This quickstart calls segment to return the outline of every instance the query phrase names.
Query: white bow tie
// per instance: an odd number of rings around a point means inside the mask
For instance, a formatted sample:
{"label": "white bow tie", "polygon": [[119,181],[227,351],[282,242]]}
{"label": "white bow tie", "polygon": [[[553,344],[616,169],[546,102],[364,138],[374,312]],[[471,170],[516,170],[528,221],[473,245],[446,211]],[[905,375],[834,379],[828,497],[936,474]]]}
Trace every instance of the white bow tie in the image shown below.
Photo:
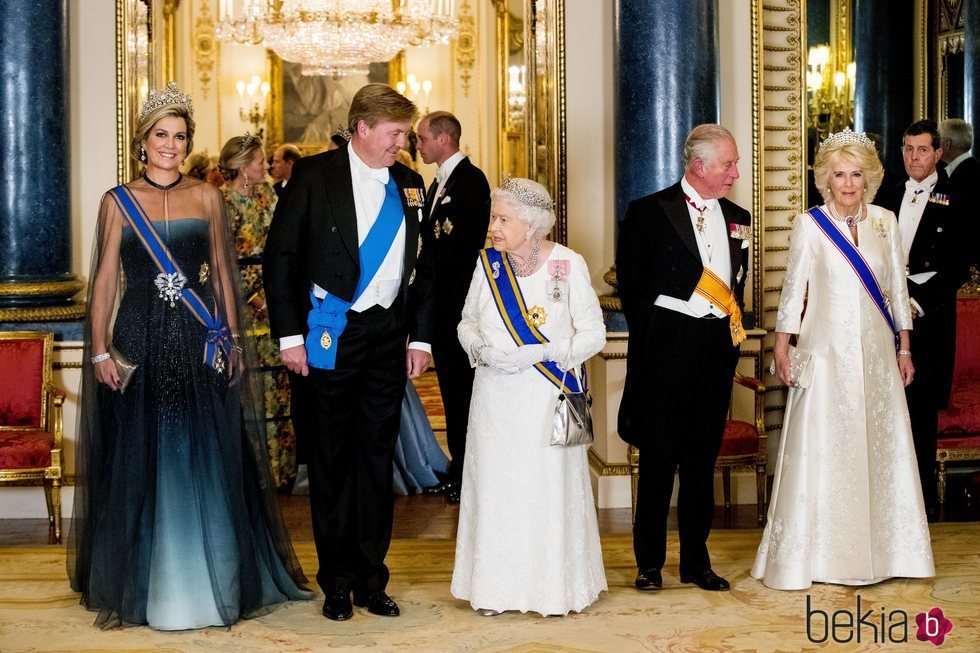
{"label": "white bow tie", "polygon": [[931,183],[919,182],[909,178],[906,182],[906,190],[916,191],[914,190],[928,191],[935,185]]}
{"label": "white bow tie", "polygon": [[444,167],[440,167],[437,171],[436,176],[436,180],[437,184],[443,184],[448,176],[444,171]]}
{"label": "white bow tie", "polygon": [[377,180],[383,184],[387,184],[389,177],[389,172],[388,168],[381,168],[377,169],[366,167],[362,170],[362,180]]}

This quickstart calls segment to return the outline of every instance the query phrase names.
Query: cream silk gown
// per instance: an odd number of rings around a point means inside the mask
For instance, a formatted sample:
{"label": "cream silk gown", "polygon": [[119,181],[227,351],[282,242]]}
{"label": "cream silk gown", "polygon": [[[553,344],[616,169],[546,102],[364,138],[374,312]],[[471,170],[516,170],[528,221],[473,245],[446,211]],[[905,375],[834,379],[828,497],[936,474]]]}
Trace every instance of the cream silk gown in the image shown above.
{"label": "cream silk gown", "polygon": [[[808,214],[799,214],[794,222],[784,285],[778,310],[776,331],[799,335],[797,347],[812,354],[813,380],[807,389],[789,389],[778,456],[773,461],[775,474],[768,518],[751,575],[773,589],[806,589],[813,581],[863,586],[891,577],[932,577],[935,572],[903,385],[897,365],[894,336],[849,264]],[[913,328],[898,222],[892,212],[869,204],[867,218],[858,225],[859,251],[874,273],[890,307],[896,330]],[[849,229],[838,221],[831,221],[850,241]]]}

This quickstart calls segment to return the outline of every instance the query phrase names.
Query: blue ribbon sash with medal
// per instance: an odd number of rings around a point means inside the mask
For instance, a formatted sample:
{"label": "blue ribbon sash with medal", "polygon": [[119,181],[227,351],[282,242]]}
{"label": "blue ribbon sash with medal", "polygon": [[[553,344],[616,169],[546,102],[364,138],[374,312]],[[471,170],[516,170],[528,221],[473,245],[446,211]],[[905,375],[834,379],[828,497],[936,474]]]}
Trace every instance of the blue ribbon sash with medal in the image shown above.
{"label": "blue ribbon sash with medal", "polygon": [[109,191],[126,220],[133,229],[151,259],[161,272],[157,277],[156,284],[162,297],[174,307],[177,299],[207,330],[204,346],[203,363],[219,371],[225,371],[225,363],[231,350],[230,331],[216,305],[212,314],[197,292],[183,286],[187,278],[169,250],[153,227],[143,208],[125,185],[121,185]]}
{"label": "blue ribbon sash with medal", "polygon": [[895,333],[896,329],[886,301],[876,278],[870,267],[858,250],[852,243],[833,223],[828,215],[819,207],[814,207],[807,212],[818,227],[844,257],[852,268],[875,305],[885,320],[891,332]]}
{"label": "blue ribbon sash with medal", "polygon": [[309,330],[305,340],[308,365],[319,369],[330,370],[336,369],[337,343],[347,324],[347,312],[358,299],[377,273],[395,239],[404,217],[404,211],[395,181],[390,174],[385,187],[385,197],[378,216],[358,250],[360,274],[351,302],[328,293],[321,301],[310,291],[311,308],[307,323]]}
{"label": "blue ribbon sash with medal", "polygon": [[[548,343],[550,341],[539,331],[530,318],[521,290],[508,259],[492,247],[480,251],[480,258],[495,304],[508,332],[518,346]],[[578,393],[583,391],[576,370],[562,371],[554,361],[545,361],[534,365],[535,369],[546,379],[563,392]],[[562,381],[564,375],[564,385]]]}

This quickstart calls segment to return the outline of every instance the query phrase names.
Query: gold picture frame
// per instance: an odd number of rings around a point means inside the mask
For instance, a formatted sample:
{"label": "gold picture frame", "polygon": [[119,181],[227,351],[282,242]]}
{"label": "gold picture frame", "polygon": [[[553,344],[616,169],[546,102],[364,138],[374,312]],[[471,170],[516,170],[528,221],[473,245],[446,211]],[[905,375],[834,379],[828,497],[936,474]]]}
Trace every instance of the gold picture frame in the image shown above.
{"label": "gold picture frame", "polygon": [[152,0],[116,0],[116,112],[117,134],[117,180],[120,184],[128,182],[139,174],[139,165],[129,154],[129,145],[135,129],[138,108],[150,89],[155,87],[154,60],[152,43],[154,22]]}

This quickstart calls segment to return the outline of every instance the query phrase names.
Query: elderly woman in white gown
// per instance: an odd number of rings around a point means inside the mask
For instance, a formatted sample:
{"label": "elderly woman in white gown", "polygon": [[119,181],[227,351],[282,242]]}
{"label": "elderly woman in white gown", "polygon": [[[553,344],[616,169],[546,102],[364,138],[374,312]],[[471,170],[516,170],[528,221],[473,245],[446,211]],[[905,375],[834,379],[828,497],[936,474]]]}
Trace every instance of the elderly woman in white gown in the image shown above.
{"label": "elderly woman in white gown", "polygon": [[[871,203],[884,173],[870,138],[847,130],[827,137],[814,161],[815,180],[827,203],[795,217],[785,279],[777,316],[774,364],[777,376],[789,389],[767,523],[751,574],[772,589],[805,589],[815,582],[865,586],[892,577],[932,577],[935,571],[904,390],[915,374],[908,340],[912,319],[897,219],[893,213]],[[799,334],[795,357],[789,348],[790,334]],[[809,353],[808,370],[799,369]]]}
{"label": "elderly woman in white gown", "polygon": [[[607,589],[585,446],[550,446],[552,421],[559,393],[555,377],[571,371],[604,347],[606,330],[584,258],[568,248],[544,239],[555,222],[551,199],[544,187],[527,179],[509,179],[491,195],[491,234],[494,246],[480,253],[457,333],[476,370],[467,434],[452,594],[488,616],[509,610],[554,615],[582,611]],[[541,337],[530,345],[519,334],[528,329]]]}

